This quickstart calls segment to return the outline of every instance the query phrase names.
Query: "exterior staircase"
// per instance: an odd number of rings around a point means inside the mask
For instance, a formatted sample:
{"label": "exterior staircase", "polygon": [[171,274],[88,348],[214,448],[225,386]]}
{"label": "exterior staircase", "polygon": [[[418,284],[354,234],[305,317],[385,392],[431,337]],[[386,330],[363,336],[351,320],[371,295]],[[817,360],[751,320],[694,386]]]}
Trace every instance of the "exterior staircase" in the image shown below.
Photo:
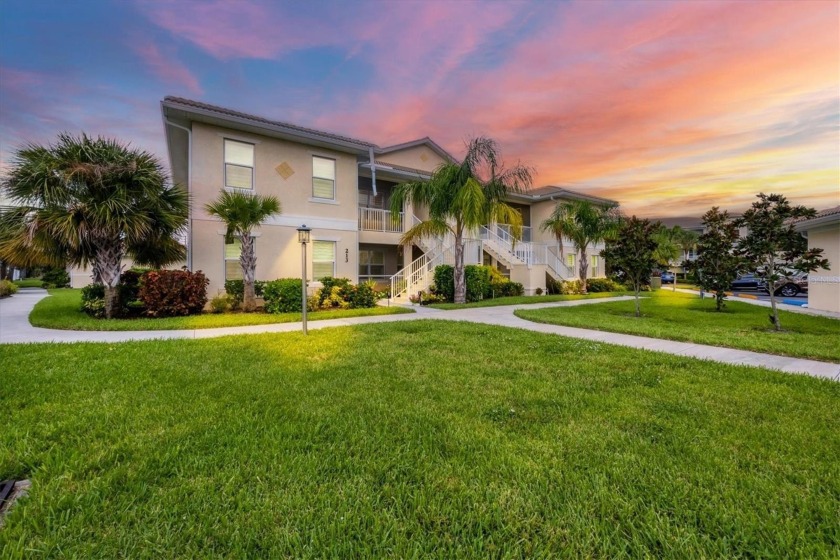
{"label": "exterior staircase", "polygon": [[[483,262],[483,252],[488,253],[512,271],[518,269],[540,267],[550,276],[559,281],[575,277],[575,272],[562,261],[555,248],[547,244],[522,241],[518,241],[510,234],[508,229],[502,226],[483,226],[472,236],[465,240],[464,257],[464,264],[479,264]],[[406,297],[428,289],[433,281],[434,271],[437,266],[443,264],[454,265],[454,238],[450,233],[445,236],[418,240],[417,245],[425,253],[391,277],[391,298]],[[421,221],[415,215],[413,219],[415,225]]]}

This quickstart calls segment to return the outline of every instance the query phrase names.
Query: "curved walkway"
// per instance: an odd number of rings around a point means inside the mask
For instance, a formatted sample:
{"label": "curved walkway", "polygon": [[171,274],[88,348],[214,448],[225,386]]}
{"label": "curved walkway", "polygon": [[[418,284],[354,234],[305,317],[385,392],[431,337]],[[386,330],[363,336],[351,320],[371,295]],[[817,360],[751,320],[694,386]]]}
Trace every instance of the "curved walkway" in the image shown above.
{"label": "curved walkway", "polygon": [[[314,321],[307,324],[310,330],[373,323],[431,319],[462,321],[515,328],[588,340],[736,365],[747,365],[835,380],[840,379],[840,364],[780,356],[727,348],[623,334],[530,322],[515,316],[514,310],[524,308],[569,307],[632,299],[632,295],[613,298],[596,299],[465,309],[445,311],[415,306],[417,313]],[[45,290],[21,290],[13,297],[0,300],[0,344],[55,342],[116,342],[157,339],[194,339],[246,334],[292,332],[301,330],[301,323],[290,323],[190,330],[150,331],[73,331],[48,329],[33,327],[27,319],[36,302],[48,295]]]}

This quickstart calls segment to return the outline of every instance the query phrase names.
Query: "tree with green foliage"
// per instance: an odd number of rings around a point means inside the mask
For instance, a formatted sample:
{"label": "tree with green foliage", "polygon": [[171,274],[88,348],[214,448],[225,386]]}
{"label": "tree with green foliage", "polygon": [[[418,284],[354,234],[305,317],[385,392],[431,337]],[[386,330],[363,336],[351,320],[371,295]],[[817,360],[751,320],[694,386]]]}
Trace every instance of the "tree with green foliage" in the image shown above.
{"label": "tree with green foliage", "polygon": [[64,265],[92,265],[94,281],[104,284],[106,317],[113,317],[118,310],[118,290],[123,257],[131,257],[136,264],[160,267],[185,258],[185,248],[176,238],[187,224],[189,203],[188,193],[182,188],[171,185],[163,167],[157,159],[147,152],[130,148],[115,140],[62,133],[55,144],[47,146],[30,144],[16,152],[1,188],[16,206],[6,209],[0,218],[0,259],[26,266],[41,264]]}
{"label": "tree with green foliage", "polygon": [[241,243],[240,263],[243,273],[244,292],[243,297],[243,310],[250,313],[256,309],[255,279],[256,264],[257,260],[255,246],[255,241],[252,235],[253,230],[270,217],[281,213],[281,206],[279,200],[273,196],[265,196],[237,191],[222,190],[218,198],[205,206],[205,210],[211,215],[219,218],[226,224],[225,243],[233,243],[234,237]]}
{"label": "tree with green foliage", "polygon": [[[679,256],[680,250],[680,246],[677,244],[674,230],[664,225],[660,225],[659,230],[653,235],[657,245],[654,253],[654,257],[657,263],[657,266],[663,270],[669,270],[674,264]],[[676,277],[673,285],[676,286]]]}
{"label": "tree with green foliage", "polygon": [[441,237],[451,234],[454,239],[454,303],[464,303],[466,298],[464,255],[465,236],[469,232],[491,222],[510,224],[514,237],[521,237],[522,219],[519,211],[504,202],[510,192],[519,192],[531,185],[533,173],[531,168],[519,164],[506,169],[501,161],[499,148],[494,140],[478,136],[468,142],[465,156],[461,162],[444,162],[434,172],[429,180],[403,183],[395,187],[391,199],[391,213],[397,217],[406,203],[428,208],[429,218],[408,230],[400,240],[400,244],[411,244],[422,238]]}
{"label": "tree with green foliage", "polygon": [[793,271],[805,273],[814,271],[820,268],[829,269],[829,261],[822,257],[823,250],[818,248],[808,249],[807,239],[795,230],[795,221],[813,217],[816,213],[815,209],[800,205],[793,207],[784,195],[759,193],[758,200],[736,222],[737,227],[747,227],[747,234],[738,242],[736,254],[744,258],[747,268],[764,279],[770,295],[772,313],[769,318],[776,331],[781,330],[775,292],[780,286],[786,275]]}
{"label": "tree with green foliage", "polygon": [[739,237],[738,227],[726,211],[721,212],[718,207],[712,207],[702,218],[704,233],[699,236],[697,247],[697,259],[693,264],[698,283],[702,289],[714,293],[716,302],[716,310],[721,312],[724,307],[725,292],[731,290],[732,284],[742,266],[743,260],[732,250]]}
{"label": "tree with green foliage", "polygon": [[604,241],[615,234],[618,228],[619,216],[616,207],[597,205],[585,200],[573,200],[558,203],[551,215],[541,223],[541,230],[553,233],[562,247],[564,237],[571,240],[578,254],[579,272],[582,293],[587,293],[587,279],[589,263],[588,258],[588,250],[590,246]]}
{"label": "tree with green foliage", "polygon": [[645,285],[649,284],[651,274],[657,265],[655,254],[657,243],[654,236],[660,229],[660,223],[634,217],[621,220],[615,237],[607,241],[606,248],[601,254],[610,264],[612,270],[620,276],[622,281],[630,285],[635,293],[635,311],[636,317],[641,317],[640,300],[640,293]]}

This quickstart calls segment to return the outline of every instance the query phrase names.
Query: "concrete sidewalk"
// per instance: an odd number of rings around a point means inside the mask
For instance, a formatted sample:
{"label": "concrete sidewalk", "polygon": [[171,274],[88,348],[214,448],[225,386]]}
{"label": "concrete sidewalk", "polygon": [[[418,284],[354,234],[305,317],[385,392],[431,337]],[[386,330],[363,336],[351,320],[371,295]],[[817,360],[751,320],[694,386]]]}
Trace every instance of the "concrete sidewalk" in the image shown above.
{"label": "concrete sidewalk", "polygon": [[[629,300],[633,296],[493,307],[473,308],[445,311],[424,307],[413,307],[417,313],[314,321],[307,325],[312,330],[342,326],[428,319],[459,321],[501,326],[582,339],[736,365],[747,365],[835,380],[840,379],[840,364],[780,356],[727,348],[600,331],[530,322],[515,316],[515,309],[534,309],[598,304],[602,302]],[[44,342],[118,342],[157,339],[195,339],[247,334],[292,332],[301,330],[301,323],[290,323],[207,329],[166,331],[69,331],[38,328],[29,325],[28,316],[35,303],[47,295],[44,290],[21,290],[17,295],[0,301],[0,344]]]}

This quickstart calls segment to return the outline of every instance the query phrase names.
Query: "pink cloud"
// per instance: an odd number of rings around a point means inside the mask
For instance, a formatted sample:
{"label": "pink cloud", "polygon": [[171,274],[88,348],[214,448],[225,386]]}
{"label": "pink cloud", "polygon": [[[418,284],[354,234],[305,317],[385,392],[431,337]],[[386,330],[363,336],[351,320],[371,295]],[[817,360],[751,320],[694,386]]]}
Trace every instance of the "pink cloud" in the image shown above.
{"label": "pink cloud", "polygon": [[134,41],[132,45],[133,50],[137,53],[146,66],[159,78],[168,84],[173,84],[185,88],[193,95],[202,95],[202,90],[198,78],[185,66],[174,58],[174,55],[162,53],[160,49],[154,42],[138,42]]}

